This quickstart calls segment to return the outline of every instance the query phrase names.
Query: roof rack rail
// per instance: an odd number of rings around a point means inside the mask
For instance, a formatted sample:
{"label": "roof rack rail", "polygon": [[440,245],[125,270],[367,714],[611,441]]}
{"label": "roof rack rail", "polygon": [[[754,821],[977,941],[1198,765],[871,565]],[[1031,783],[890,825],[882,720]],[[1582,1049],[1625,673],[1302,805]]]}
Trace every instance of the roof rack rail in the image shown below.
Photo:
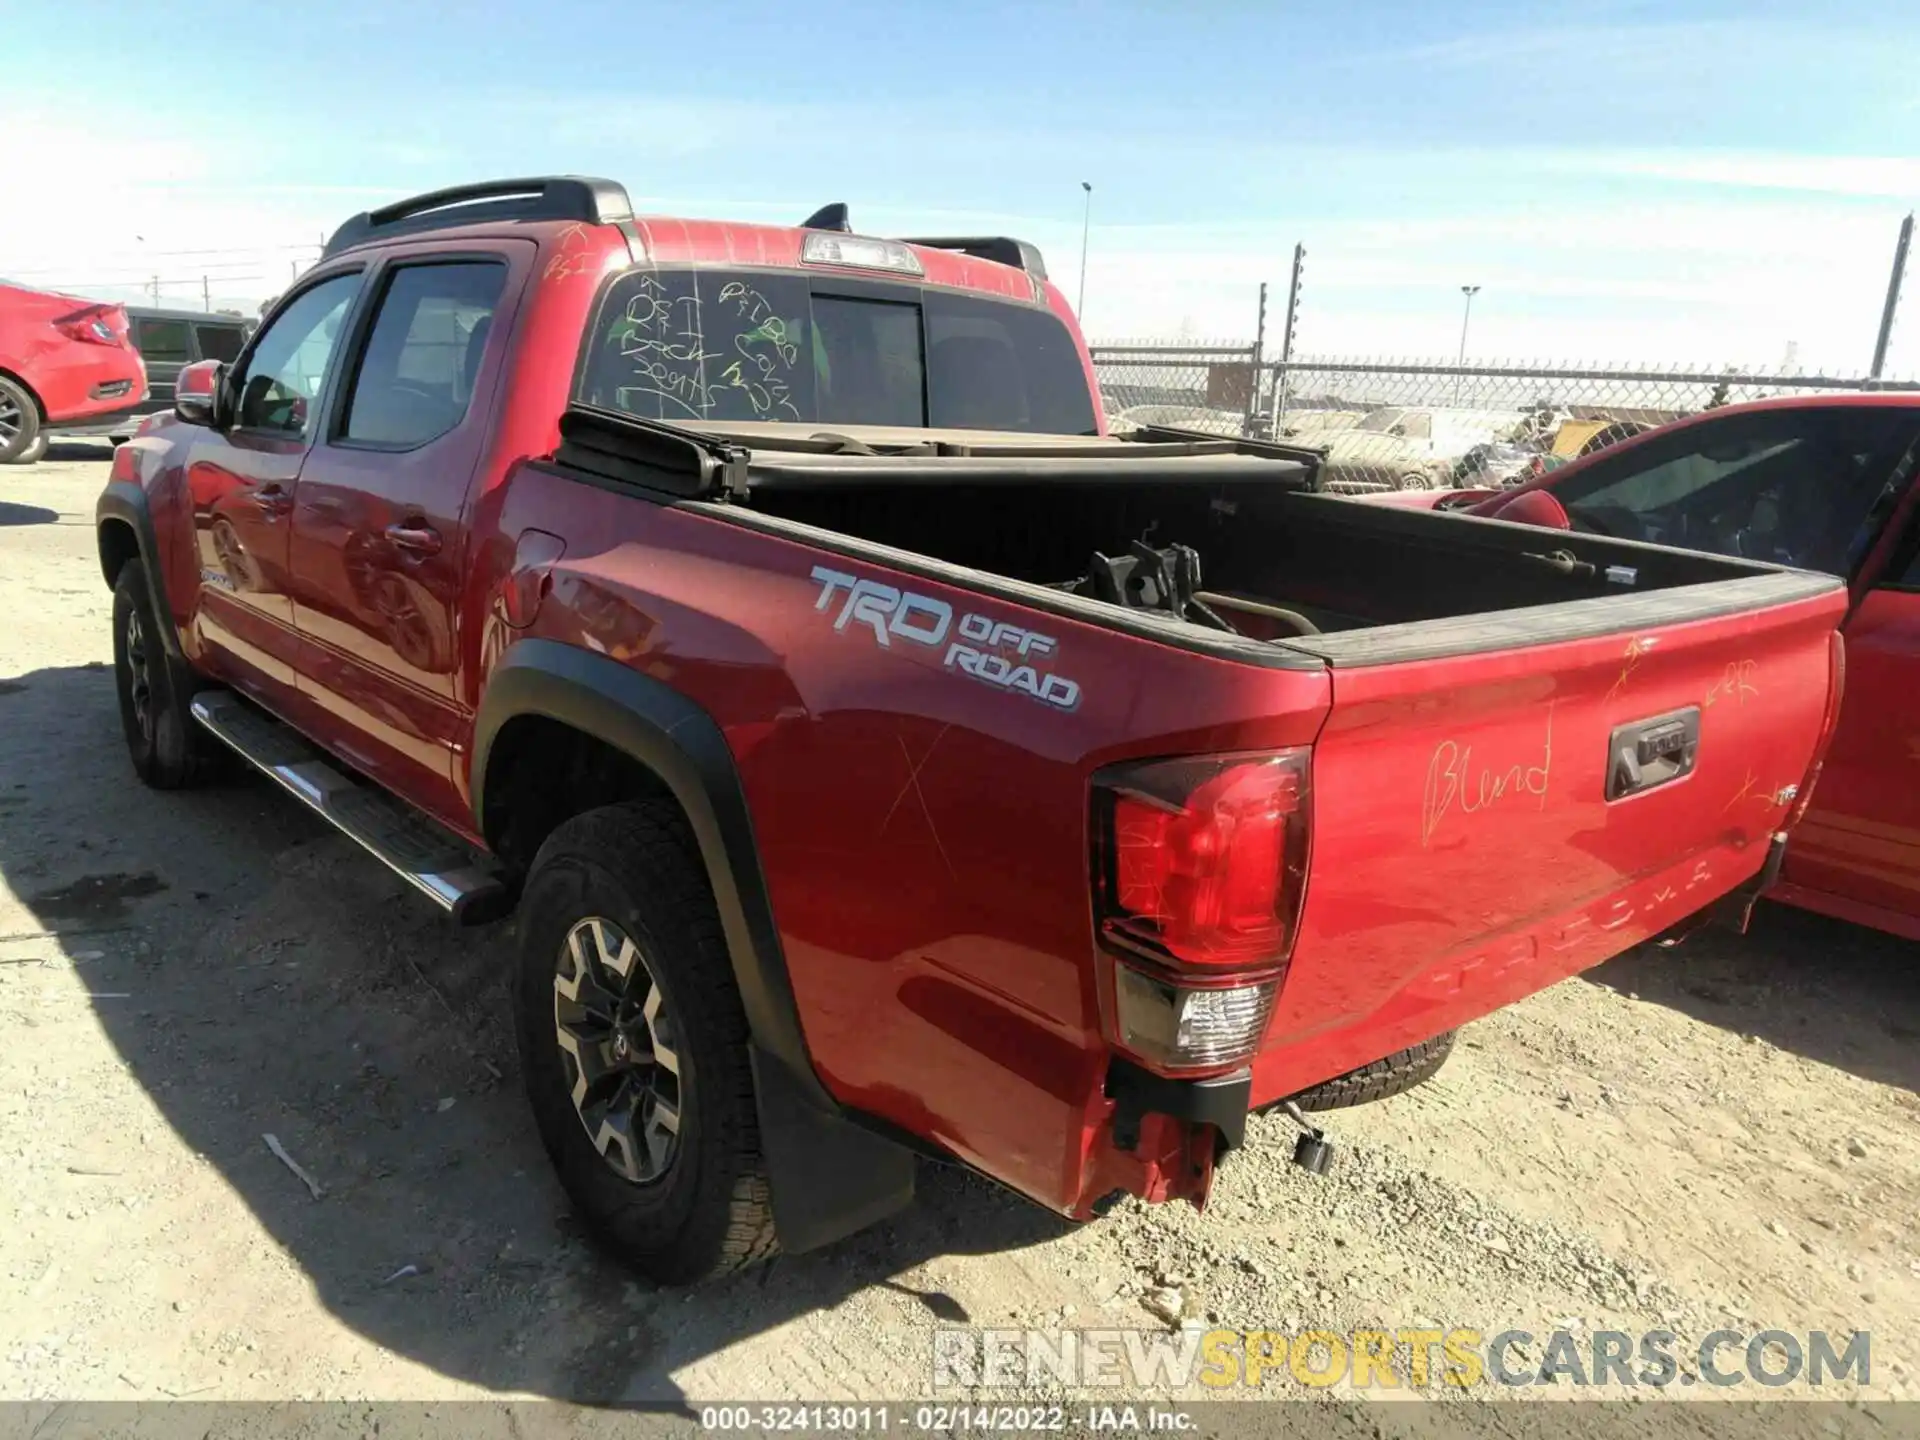
{"label": "roof rack rail", "polygon": [[1028,242],[1008,237],[901,237],[904,243],[928,248],[954,251],[1020,269],[1043,282],[1048,278],[1044,261],[1037,247]]}
{"label": "roof rack rail", "polygon": [[633,219],[633,210],[625,188],[617,182],[602,178],[578,176],[550,176],[493,180],[451,187],[423,194],[351,217],[334,232],[323,249],[322,259],[371,239],[491,220],[572,220],[593,223],[618,223]]}

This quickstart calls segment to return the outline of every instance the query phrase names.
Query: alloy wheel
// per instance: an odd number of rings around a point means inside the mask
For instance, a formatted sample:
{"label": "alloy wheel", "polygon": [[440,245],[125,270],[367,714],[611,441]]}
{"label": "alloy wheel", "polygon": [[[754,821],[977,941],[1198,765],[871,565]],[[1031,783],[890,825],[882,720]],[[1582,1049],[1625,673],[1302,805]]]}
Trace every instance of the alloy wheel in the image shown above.
{"label": "alloy wheel", "polygon": [[678,1154],[682,1109],[681,1070],[674,1026],[663,994],[632,937],[618,923],[593,915],[570,928],[557,959],[554,983],[554,1026],[573,1105],[594,1148],[614,1171],[629,1182],[643,1185],[665,1176]]}
{"label": "alloy wheel", "polygon": [[138,605],[128,609],[125,631],[125,650],[127,666],[129,698],[140,734],[150,742],[154,734],[152,680],[145,625]]}

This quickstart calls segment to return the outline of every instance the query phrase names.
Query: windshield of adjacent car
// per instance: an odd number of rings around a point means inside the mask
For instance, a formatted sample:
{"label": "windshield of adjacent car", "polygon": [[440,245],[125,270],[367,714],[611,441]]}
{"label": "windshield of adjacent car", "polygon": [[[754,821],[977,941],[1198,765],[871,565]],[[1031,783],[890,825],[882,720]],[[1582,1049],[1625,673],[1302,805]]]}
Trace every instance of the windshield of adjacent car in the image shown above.
{"label": "windshield of adjacent car", "polygon": [[1607,533],[1842,573],[1858,560],[1862,537],[1891,472],[1915,440],[1915,417],[1908,410],[1847,407],[1807,408],[1733,414],[1682,428],[1608,455],[1553,485],[1554,493],[1575,521]]}
{"label": "windshield of adjacent car", "polygon": [[1375,410],[1365,415],[1351,427],[1355,430],[1376,433],[1392,433],[1396,426],[1400,425],[1407,412],[1396,408]]}
{"label": "windshield of adjacent car", "polygon": [[781,421],[1080,434],[1096,433],[1092,396],[1078,350],[1065,324],[1042,307],[927,287],[794,273],[687,268],[634,270],[616,279],[599,307],[576,395],[581,401],[662,421]]}

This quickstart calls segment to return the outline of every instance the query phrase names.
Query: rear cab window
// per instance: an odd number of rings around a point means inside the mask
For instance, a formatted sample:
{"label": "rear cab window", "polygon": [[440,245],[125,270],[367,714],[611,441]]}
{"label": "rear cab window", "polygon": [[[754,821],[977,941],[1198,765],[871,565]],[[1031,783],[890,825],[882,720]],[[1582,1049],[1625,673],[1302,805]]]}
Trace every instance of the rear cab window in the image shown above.
{"label": "rear cab window", "polygon": [[756,421],[998,430],[1058,434],[1096,434],[1093,397],[1068,327],[1045,308],[933,287],[838,276],[691,267],[632,270],[616,278],[603,298],[588,337],[575,398],[586,403],[660,421]]}

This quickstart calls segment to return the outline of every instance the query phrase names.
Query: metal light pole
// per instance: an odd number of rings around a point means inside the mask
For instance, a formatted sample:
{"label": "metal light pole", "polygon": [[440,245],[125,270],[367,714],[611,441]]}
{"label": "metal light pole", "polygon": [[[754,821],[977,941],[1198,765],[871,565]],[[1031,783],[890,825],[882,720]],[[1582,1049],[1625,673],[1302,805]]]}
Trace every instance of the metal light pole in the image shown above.
{"label": "metal light pole", "polygon": [[1084,326],[1084,301],[1088,247],[1090,232],[1090,215],[1092,187],[1090,183],[1082,180],[1081,184],[1085,195],[1083,218],[1083,241],[1076,312],[1076,319]]}
{"label": "metal light pole", "polygon": [[1881,377],[1902,287],[1914,226],[1914,215],[1910,212],[1903,221],[1899,231],[1886,298],[1869,372],[1869,377],[1876,380]]}
{"label": "metal light pole", "polygon": [[[1478,285],[1461,285],[1461,291],[1465,299],[1462,328],[1458,355],[1456,364],[1458,369],[1464,366],[1464,356],[1470,319],[1472,300],[1482,287]],[[1454,400],[1458,404],[1461,378],[1457,373]]]}

